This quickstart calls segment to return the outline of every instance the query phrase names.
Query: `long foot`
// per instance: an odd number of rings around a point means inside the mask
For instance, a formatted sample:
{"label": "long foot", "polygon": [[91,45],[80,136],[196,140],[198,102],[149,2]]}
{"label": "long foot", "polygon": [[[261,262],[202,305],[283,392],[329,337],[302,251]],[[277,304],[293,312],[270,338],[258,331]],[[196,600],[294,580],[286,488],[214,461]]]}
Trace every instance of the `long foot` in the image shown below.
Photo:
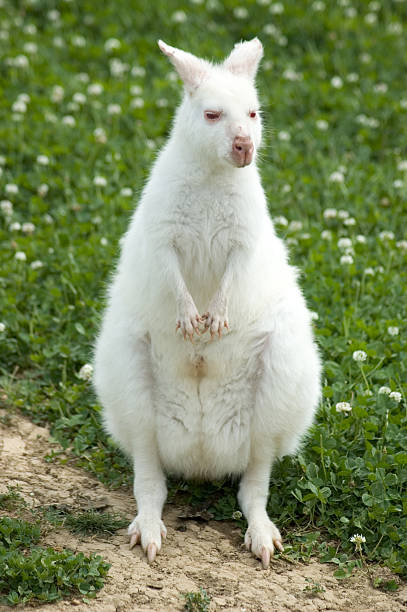
{"label": "long foot", "polygon": [[259,558],[264,569],[268,568],[275,549],[283,553],[284,549],[280,533],[276,526],[268,518],[267,521],[263,521],[250,524],[245,535],[245,545],[248,550],[250,550],[255,557]]}
{"label": "long foot", "polygon": [[147,556],[148,563],[151,563],[155,560],[156,556],[161,549],[162,539],[166,538],[167,532],[166,528],[162,520],[152,519],[148,517],[142,517],[138,515],[129,526],[128,531],[130,538],[130,550],[136,545],[140,543]]}

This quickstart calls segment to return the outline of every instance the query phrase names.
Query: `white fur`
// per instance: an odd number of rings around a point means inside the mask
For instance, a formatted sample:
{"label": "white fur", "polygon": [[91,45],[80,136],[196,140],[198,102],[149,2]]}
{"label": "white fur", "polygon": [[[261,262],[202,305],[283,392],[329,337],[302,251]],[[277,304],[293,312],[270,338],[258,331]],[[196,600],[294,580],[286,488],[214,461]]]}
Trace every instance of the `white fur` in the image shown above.
{"label": "white fur", "polygon": [[[266,567],[275,545],[281,549],[281,536],[265,512],[272,461],[277,457],[294,452],[313,418],[320,394],[320,362],[312,335],[310,314],[297,283],[295,269],[288,264],[285,246],[275,233],[255,163],[237,169],[230,154],[236,136],[250,137],[257,152],[261,139],[260,115],[253,118],[248,113],[260,109],[253,79],[262,54],[261,43],[257,39],[238,45],[223,65],[216,66],[160,42],[160,47],[184,79],[185,91],[168,142],[158,156],[124,240],[121,256],[109,293],[109,299],[95,353],[95,387],[103,405],[106,430],[134,460],[134,490],[139,512],[129,529],[133,544],[140,541],[151,561],[160,548],[165,529],[160,517],[166,496],[165,473],[212,479],[232,474],[242,475],[238,499],[249,524],[245,542]],[[203,118],[205,109],[223,113],[214,124]],[[206,324],[213,335],[222,330],[222,338],[203,332]]]}

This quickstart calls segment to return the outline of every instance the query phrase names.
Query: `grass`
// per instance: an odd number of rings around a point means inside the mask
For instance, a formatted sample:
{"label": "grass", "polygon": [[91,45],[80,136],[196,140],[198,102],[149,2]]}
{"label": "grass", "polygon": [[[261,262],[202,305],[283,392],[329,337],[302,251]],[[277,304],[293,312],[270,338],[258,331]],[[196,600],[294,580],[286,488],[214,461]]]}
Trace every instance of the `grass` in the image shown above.
{"label": "grass", "polygon": [[[314,556],[337,565],[337,577],[346,577],[361,560],[350,539],[356,532],[365,538],[362,548],[365,561],[384,564],[403,577],[407,575],[407,500],[406,377],[407,338],[405,296],[407,262],[406,212],[407,208],[407,100],[404,81],[407,67],[406,2],[265,2],[141,2],[131,1],[71,3],[40,0],[3,1],[1,9],[0,127],[1,167],[0,249],[3,265],[0,288],[2,402],[7,408],[18,407],[37,423],[51,423],[54,436],[78,457],[78,462],[113,487],[131,482],[130,465],[101,430],[99,409],[88,382],[80,377],[81,367],[89,362],[103,304],[103,290],[117,258],[120,240],[157,150],[165,140],[181,85],[169,77],[170,67],[155,45],[157,37],[201,55],[220,60],[238,40],[260,36],[266,51],[258,81],[267,129],[260,168],[277,230],[290,246],[292,262],[302,270],[301,283],[310,306],[316,314],[315,330],[324,360],[323,399],[315,424],[297,458],[284,458],[273,470],[268,511],[283,530],[290,559]],[[217,519],[231,518],[238,511],[233,485],[223,483],[172,483],[172,492],[198,503],[209,497],[209,509]],[[353,359],[361,350],[364,362]]]}
{"label": "grass", "polygon": [[7,517],[0,517],[0,600],[10,606],[19,604],[51,602],[72,596],[84,596],[89,599],[103,586],[109,566],[100,556],[92,555],[88,557],[81,553],[74,553],[67,549],[57,551],[51,548],[44,548],[38,545],[41,535],[41,526],[19,519],[14,519]]}

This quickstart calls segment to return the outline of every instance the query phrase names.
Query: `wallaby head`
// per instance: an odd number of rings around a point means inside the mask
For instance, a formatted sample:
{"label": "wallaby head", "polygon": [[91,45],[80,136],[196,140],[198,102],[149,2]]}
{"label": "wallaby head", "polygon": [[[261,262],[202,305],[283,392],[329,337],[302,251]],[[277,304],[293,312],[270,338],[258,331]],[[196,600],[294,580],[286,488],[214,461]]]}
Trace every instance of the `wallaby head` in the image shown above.
{"label": "wallaby head", "polygon": [[173,136],[181,138],[182,146],[188,150],[188,154],[210,165],[222,166],[226,165],[241,168],[252,163],[261,142],[261,123],[259,103],[254,82],[259,62],[263,54],[262,43],[256,38],[252,40],[237,44],[223,63],[216,65],[159,41],[159,48],[171,61],[184,83],[185,93],[183,101],[178,110],[174,126]]}

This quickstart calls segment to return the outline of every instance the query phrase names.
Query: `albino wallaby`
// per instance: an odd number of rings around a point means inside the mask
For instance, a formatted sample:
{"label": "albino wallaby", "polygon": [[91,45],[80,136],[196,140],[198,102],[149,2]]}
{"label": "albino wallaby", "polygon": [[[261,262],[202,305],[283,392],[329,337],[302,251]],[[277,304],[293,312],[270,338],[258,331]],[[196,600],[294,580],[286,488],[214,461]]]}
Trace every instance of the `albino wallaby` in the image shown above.
{"label": "albino wallaby", "polygon": [[261,116],[254,80],[263,49],[258,38],[237,44],[223,64],[215,65],[159,41],[159,48],[170,60],[186,87],[168,141],[159,154],[123,242],[120,260],[109,291],[108,302],[95,352],[95,386],[102,405],[106,429],[132,459],[134,467],[134,492],[139,512],[129,527],[130,547],[140,542],[151,563],[160,549],[167,530],[160,517],[167,494],[165,472],[188,478],[217,479],[230,475],[242,475],[237,499],[248,522],[245,545],[267,568],[275,548],[283,550],[281,535],[268,516],[266,506],[272,460],[295,451],[312,420],[320,395],[320,360],[312,337],[311,317],[297,283],[296,270],[288,264],[285,246],[275,233],[255,162],[261,138]]}

